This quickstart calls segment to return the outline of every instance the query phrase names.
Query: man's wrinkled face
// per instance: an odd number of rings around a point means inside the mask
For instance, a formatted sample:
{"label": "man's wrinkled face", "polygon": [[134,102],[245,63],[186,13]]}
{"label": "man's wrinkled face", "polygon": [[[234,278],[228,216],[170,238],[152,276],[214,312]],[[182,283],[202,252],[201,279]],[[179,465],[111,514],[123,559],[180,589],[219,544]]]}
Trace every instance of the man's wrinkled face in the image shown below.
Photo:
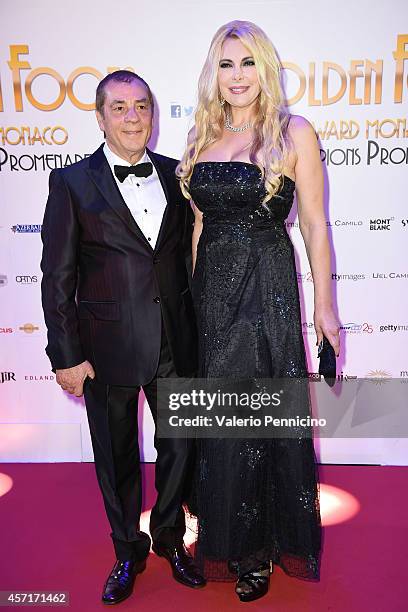
{"label": "man's wrinkled face", "polygon": [[100,129],[105,132],[106,141],[110,149],[121,158],[133,164],[137,162],[143,156],[146,145],[151,135],[152,129],[153,111],[146,87],[141,81],[135,80],[129,83],[124,83],[112,81],[105,86],[105,101],[102,113],[95,111]]}

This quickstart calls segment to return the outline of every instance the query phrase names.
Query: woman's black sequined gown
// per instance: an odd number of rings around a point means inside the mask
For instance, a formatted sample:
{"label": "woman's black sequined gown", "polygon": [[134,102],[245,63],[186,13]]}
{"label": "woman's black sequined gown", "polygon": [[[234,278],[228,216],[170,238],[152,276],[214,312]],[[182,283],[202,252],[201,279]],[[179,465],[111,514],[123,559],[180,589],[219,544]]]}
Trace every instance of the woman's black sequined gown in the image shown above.
{"label": "woman's black sequined gown", "polygon": [[[196,164],[190,183],[190,191],[195,204],[203,213],[203,230],[199,241],[193,283],[193,296],[199,327],[200,376],[204,378],[243,378],[308,377],[301,326],[298,290],[293,248],[284,224],[293,202],[295,183],[286,176],[281,192],[268,203],[270,212],[261,205],[265,192],[259,168],[252,163],[238,162],[202,162]],[[204,439],[199,441],[195,488],[190,506],[192,513],[198,516],[198,539],[196,547],[196,559],[210,579],[234,579],[227,569],[227,560],[239,561],[239,574],[255,568],[262,562],[271,559],[290,575],[306,578],[318,578],[321,534],[316,464],[312,439],[303,437],[292,439]]]}

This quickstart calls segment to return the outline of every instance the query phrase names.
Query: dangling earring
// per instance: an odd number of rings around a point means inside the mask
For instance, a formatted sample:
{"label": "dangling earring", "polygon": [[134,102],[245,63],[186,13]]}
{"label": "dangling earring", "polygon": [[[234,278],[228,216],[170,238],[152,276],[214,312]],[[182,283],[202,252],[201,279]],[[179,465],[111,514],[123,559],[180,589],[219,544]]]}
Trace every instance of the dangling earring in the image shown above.
{"label": "dangling earring", "polygon": [[219,102],[221,107],[223,107],[225,103],[225,99],[221,96],[220,95]]}

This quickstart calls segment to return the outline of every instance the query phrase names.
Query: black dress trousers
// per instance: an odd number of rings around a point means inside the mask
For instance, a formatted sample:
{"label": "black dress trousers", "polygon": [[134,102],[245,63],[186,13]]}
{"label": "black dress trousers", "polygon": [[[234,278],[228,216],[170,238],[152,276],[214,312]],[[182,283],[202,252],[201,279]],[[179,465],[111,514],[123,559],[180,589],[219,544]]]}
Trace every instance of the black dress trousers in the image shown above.
{"label": "black dress trousers", "polygon": [[[97,476],[111,528],[116,555],[119,560],[141,560],[148,556],[150,545],[150,537],[140,530],[139,524],[142,505],[142,488],[138,439],[138,400],[140,387],[123,387],[104,384],[87,378],[84,388],[84,393],[93,448]],[[187,490],[191,479],[191,439],[158,438],[155,434],[154,443],[157,453],[155,472],[155,484],[158,497],[151,513],[150,530],[153,541],[168,546],[172,546],[182,541],[185,531],[185,519],[182,505],[188,494]],[[155,377],[143,389],[156,426],[157,416],[157,378],[177,377],[163,325],[159,364]]]}

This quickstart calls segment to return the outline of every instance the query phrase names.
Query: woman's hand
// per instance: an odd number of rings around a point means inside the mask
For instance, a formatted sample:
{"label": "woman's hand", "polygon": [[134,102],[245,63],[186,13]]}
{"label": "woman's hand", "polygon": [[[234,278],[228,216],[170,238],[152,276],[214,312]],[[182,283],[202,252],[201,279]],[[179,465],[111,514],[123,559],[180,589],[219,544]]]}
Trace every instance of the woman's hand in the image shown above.
{"label": "woman's hand", "polygon": [[326,335],[326,337],[333,348],[337,357],[339,356],[340,348],[339,323],[332,307],[316,307],[314,314],[314,324],[317,337],[317,346]]}

